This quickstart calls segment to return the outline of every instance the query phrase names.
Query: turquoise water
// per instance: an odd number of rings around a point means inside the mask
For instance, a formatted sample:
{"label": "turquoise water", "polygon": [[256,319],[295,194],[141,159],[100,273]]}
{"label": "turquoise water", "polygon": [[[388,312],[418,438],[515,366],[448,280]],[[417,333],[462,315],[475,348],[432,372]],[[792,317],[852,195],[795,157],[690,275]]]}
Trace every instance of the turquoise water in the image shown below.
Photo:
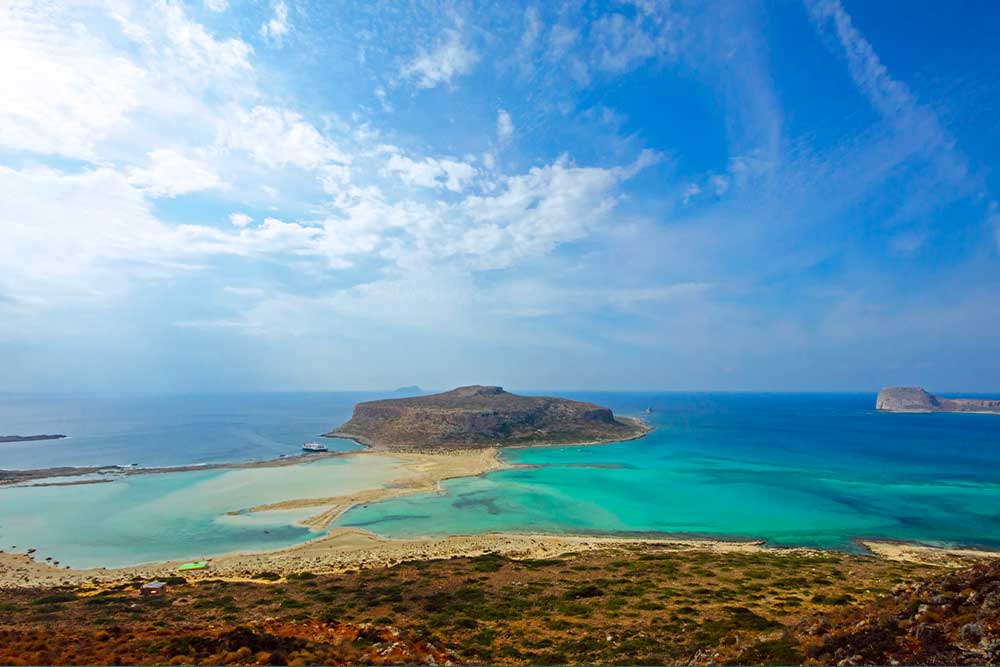
{"label": "turquoise water", "polygon": [[767,539],[771,544],[853,549],[852,538],[875,537],[1000,548],[1000,417],[989,415],[903,415],[875,413],[871,395],[678,395],[586,393],[579,397],[611,405],[621,412],[637,413],[649,405],[656,411],[646,417],[658,429],[642,440],[594,447],[569,447],[508,450],[504,455],[507,461],[524,466],[479,477],[446,481],[444,493],[405,497],[349,511],[338,524],[363,527],[390,537],[497,531],[591,532],[655,532]]}
{"label": "turquoise water", "polygon": [[[874,412],[874,394],[826,395],[595,393],[563,394],[610,406],[619,414],[639,415],[649,405],[655,412],[646,416],[658,429],[642,440],[599,446],[508,450],[503,456],[518,467],[479,477],[446,481],[443,494],[421,494],[355,508],[340,518],[339,525],[360,526],[389,537],[503,531],[662,533],[764,538],[775,544],[853,549],[853,538],[876,537],[1000,549],[1000,417],[989,415],[899,415]],[[114,565],[280,548],[316,536],[294,522],[313,510],[230,516],[227,512],[279,500],[336,495],[383,484],[398,476],[398,463],[383,457],[346,457],[297,466],[133,476],[111,483],[60,487],[0,488],[0,549],[30,547],[72,566]],[[66,432],[74,437],[65,441],[0,445],[0,469],[138,462],[143,465],[170,465],[269,458],[298,452],[299,443],[347,419],[354,403],[373,394],[334,393],[142,398],[0,397],[0,432]]]}
{"label": "turquoise water", "polygon": [[29,546],[37,549],[36,560],[50,556],[61,564],[77,567],[112,567],[175,559],[196,559],[229,552],[273,550],[317,537],[317,533],[294,523],[319,512],[316,508],[229,515],[256,505],[293,499],[337,496],[384,485],[403,474],[399,460],[381,456],[331,458],[295,466],[204,470],[191,472],[127,476],[112,482],[70,486],[0,488],[0,548],[24,553]]}

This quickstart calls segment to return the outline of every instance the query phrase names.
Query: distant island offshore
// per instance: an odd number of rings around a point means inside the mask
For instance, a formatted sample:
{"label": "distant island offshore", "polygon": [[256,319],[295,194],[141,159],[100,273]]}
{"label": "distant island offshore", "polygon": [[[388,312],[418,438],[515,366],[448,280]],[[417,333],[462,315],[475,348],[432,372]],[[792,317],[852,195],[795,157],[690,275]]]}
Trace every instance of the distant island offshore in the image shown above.
{"label": "distant island offshore", "polygon": [[63,434],[39,434],[26,436],[18,435],[10,435],[0,436],[0,443],[8,443],[27,442],[53,440],[66,438],[67,436]]}
{"label": "distant island offshore", "polygon": [[363,402],[356,405],[350,420],[324,436],[352,439],[373,449],[405,451],[477,449],[499,447],[605,443],[640,438],[652,429],[639,419],[615,416],[610,409],[596,404],[546,396],[523,396],[510,393],[497,386],[471,385],[438,394]]}
{"label": "distant island offshore", "polygon": [[987,414],[1000,414],[1000,399],[946,398],[937,396],[917,387],[889,387],[881,390],[878,394],[876,401],[876,409],[880,411],[910,413],[951,412],[978,413]]}

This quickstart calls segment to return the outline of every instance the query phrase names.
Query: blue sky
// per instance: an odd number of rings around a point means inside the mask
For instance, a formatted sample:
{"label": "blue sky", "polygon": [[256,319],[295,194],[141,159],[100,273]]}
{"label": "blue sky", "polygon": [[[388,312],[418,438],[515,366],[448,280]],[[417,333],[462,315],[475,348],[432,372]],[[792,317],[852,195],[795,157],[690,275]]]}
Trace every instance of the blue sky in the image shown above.
{"label": "blue sky", "polygon": [[995,3],[731,2],[404,3],[79,0],[55,3],[12,0],[0,14],[0,391],[193,391],[438,387],[477,382],[527,388],[794,390],[874,390],[886,384],[918,384],[937,391],[1000,391],[1000,188],[994,168],[1000,144],[1000,50],[995,46],[1000,10]]}

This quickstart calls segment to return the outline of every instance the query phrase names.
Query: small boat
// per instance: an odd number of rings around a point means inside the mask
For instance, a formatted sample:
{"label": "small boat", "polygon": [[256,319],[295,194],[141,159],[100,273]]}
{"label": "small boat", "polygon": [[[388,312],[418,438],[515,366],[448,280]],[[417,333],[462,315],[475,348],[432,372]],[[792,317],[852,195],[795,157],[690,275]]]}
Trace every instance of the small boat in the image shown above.
{"label": "small boat", "polygon": [[651,414],[653,411],[654,410],[650,407],[647,407],[644,412],[647,414]]}
{"label": "small boat", "polygon": [[325,452],[329,450],[325,445],[315,442],[307,442],[302,445],[302,450],[309,452]]}

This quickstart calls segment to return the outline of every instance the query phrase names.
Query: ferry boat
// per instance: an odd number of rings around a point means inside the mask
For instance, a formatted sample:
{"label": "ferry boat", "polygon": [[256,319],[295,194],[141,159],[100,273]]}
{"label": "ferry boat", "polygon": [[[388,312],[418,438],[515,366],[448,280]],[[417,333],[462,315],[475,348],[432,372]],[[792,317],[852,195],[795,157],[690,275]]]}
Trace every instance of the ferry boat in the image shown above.
{"label": "ferry boat", "polygon": [[325,445],[315,442],[307,442],[302,445],[302,450],[309,452],[325,452],[329,450]]}

